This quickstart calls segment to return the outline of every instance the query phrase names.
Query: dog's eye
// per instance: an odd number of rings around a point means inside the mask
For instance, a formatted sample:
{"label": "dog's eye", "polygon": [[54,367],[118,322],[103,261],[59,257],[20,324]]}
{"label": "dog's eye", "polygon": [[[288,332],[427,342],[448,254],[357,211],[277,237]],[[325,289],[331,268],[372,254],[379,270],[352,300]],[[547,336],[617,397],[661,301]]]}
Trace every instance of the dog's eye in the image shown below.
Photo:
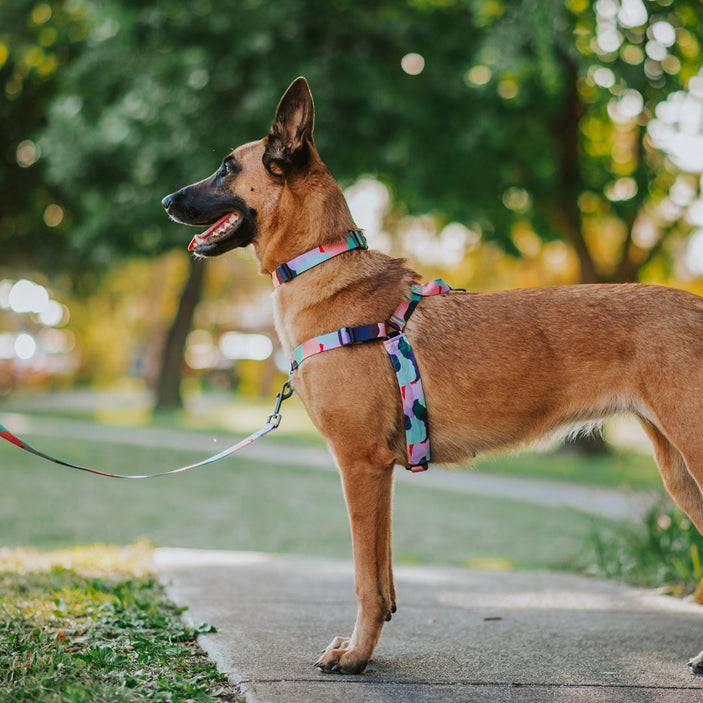
{"label": "dog's eye", "polygon": [[233,161],[225,161],[222,168],[223,175],[229,175],[233,174],[238,173],[240,169],[238,167]]}
{"label": "dog's eye", "polygon": [[226,176],[233,175],[241,171],[237,164],[232,161],[224,161],[218,173],[221,178]]}

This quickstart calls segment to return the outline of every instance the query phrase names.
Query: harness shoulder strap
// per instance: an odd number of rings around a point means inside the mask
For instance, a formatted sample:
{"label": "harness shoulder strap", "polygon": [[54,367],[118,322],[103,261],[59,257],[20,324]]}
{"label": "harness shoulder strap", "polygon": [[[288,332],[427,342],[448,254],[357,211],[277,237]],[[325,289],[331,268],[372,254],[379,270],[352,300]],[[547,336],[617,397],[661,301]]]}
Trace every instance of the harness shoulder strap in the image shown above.
{"label": "harness shoulder strap", "polygon": [[422,297],[446,293],[454,289],[447,284],[440,278],[438,278],[424,284],[412,284],[409,292],[403,301],[389,319],[389,324],[396,328],[397,330],[402,331],[413,313],[418,303]]}
{"label": "harness shoulder strap", "polygon": [[427,408],[419,369],[409,341],[404,332],[407,323],[422,297],[442,294],[454,290],[440,278],[424,284],[412,284],[409,292],[387,322],[349,328],[345,327],[333,332],[315,337],[304,342],[293,351],[291,358],[291,373],[306,359],[321,352],[357,343],[384,340],[384,346],[394,369],[402,400],[408,461],[408,469],[414,472],[427,470],[430,456]]}

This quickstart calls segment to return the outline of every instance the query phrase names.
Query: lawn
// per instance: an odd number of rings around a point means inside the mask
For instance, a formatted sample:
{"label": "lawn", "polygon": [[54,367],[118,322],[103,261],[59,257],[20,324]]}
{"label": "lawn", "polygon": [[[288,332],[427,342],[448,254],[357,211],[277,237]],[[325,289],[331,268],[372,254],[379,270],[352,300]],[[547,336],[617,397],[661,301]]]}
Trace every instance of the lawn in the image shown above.
{"label": "lawn", "polygon": [[197,634],[213,631],[206,622],[194,629],[186,629],[180,621],[178,609],[165,600],[162,588],[149,573],[150,549],[142,544],[127,548],[76,548],[49,553],[37,553],[31,550],[0,551],[0,686],[3,703],[24,703],[29,701],[87,703],[198,701],[202,703],[232,703],[243,700],[240,693],[204,654],[195,642]]}
{"label": "lawn", "polygon": [[[205,468],[173,477],[139,481],[107,479],[66,469],[43,461],[6,443],[0,446],[0,475],[4,487],[0,495],[0,545],[50,548],[96,542],[126,545],[143,536],[157,545],[258,551],[342,558],[351,557],[349,530],[339,478],[335,472],[263,463],[249,459],[245,452]],[[515,568],[569,568],[591,561],[593,520],[574,511],[547,508],[511,500],[472,496],[424,487],[420,482],[397,485],[394,508],[394,548],[396,561]],[[95,463],[108,470],[126,472],[149,472],[202,458],[202,453],[110,444],[87,439],[62,439],[27,436],[28,441],[53,454],[81,463]]]}

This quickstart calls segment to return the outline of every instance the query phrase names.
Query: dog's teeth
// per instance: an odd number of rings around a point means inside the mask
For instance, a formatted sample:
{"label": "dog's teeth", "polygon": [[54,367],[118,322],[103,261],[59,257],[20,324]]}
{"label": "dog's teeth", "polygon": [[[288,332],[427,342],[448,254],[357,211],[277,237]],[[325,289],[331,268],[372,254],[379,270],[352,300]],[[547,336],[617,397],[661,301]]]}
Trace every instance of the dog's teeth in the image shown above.
{"label": "dog's teeth", "polygon": [[208,240],[215,240],[226,236],[230,231],[238,222],[241,218],[240,213],[234,212],[222,219],[221,223],[215,228],[194,236],[188,248],[189,251],[193,251],[196,247],[206,245]]}

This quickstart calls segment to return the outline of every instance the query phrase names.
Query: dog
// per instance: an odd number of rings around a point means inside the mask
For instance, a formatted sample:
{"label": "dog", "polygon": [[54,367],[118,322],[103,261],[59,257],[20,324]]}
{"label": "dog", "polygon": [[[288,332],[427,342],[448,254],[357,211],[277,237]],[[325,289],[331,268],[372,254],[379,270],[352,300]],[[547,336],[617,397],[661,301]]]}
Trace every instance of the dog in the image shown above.
{"label": "dog", "polygon": [[[273,304],[276,328],[283,348],[289,352],[317,335],[338,332],[341,347],[308,358],[293,371],[290,381],[335,458],[340,471],[351,528],[358,616],[351,637],[335,637],[315,665],[323,671],[354,674],[364,671],[385,624],[396,610],[391,551],[391,497],[394,465],[411,466],[406,414],[385,343],[341,343],[344,331],[391,319],[420,278],[403,260],[355,245],[292,278],[288,264],[307,252],[333,250],[357,229],[340,189],[322,161],[313,141],[314,106],[307,80],[298,77],[283,94],[267,137],[233,149],[213,175],[167,196],[161,203],[174,221],[209,228],[193,238],[189,248],[198,256],[211,257],[239,247],[253,246],[260,274],[274,276]],[[455,463],[489,450],[519,447],[549,435],[626,411],[636,415],[651,440],[666,490],[703,533],[703,298],[680,290],[639,284],[557,286],[486,293],[451,291],[418,300],[403,332],[412,348],[424,391],[432,462]],[[703,652],[691,662],[696,673],[703,673]]]}

